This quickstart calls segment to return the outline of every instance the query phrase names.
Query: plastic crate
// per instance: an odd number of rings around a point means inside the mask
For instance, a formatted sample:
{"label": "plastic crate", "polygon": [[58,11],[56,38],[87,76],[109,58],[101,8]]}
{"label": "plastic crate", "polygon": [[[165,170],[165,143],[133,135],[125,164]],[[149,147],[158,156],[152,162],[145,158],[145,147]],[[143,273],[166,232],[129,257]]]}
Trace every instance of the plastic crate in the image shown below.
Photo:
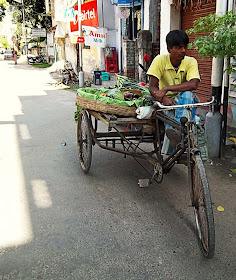
{"label": "plastic crate", "polygon": [[110,79],[110,74],[106,72],[102,72],[102,76],[101,77],[102,81],[109,81]]}
{"label": "plastic crate", "polygon": [[117,53],[114,49],[112,52],[113,53],[113,57],[111,58],[105,58],[106,72],[113,73],[117,73],[118,71]]}

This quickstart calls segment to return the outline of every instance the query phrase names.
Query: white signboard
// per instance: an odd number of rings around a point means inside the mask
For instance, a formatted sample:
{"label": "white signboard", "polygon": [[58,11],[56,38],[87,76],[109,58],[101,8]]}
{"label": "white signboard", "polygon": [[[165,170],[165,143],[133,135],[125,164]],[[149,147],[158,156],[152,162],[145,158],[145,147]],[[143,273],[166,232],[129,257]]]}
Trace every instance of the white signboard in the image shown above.
{"label": "white signboard", "polygon": [[75,17],[75,12],[74,8],[68,8],[64,9],[64,21],[69,21],[67,22],[74,21]]}
{"label": "white signboard", "polygon": [[67,21],[64,16],[65,16],[65,10],[74,6],[74,5],[79,2],[76,0],[54,0],[55,14],[55,21]]}
{"label": "white signboard", "polygon": [[46,37],[46,29],[44,28],[33,28],[32,31],[32,38],[45,37]]}
{"label": "white signboard", "polygon": [[107,42],[107,34],[108,30],[105,28],[98,28],[87,26],[82,26],[82,29],[83,35],[85,39],[85,45],[90,46],[95,46],[104,48],[106,46]]}

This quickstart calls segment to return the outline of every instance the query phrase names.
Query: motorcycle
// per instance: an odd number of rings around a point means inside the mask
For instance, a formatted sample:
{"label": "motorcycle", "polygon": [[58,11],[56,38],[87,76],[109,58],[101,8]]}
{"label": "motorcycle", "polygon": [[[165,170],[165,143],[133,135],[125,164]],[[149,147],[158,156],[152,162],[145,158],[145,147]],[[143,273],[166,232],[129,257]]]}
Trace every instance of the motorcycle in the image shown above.
{"label": "motorcycle", "polygon": [[35,64],[46,63],[46,62],[45,58],[41,55],[35,56],[32,55],[27,57],[28,59],[28,64]]}

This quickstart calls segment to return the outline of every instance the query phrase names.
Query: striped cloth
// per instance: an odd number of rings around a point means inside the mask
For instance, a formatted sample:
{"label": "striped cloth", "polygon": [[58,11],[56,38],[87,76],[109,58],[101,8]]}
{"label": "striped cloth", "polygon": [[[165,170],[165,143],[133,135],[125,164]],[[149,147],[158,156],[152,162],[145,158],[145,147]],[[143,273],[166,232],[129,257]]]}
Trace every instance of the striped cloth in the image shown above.
{"label": "striped cloth", "polygon": [[154,111],[155,110],[153,106],[142,106],[144,107],[139,107],[136,111],[137,116],[135,116],[139,119],[150,119]]}

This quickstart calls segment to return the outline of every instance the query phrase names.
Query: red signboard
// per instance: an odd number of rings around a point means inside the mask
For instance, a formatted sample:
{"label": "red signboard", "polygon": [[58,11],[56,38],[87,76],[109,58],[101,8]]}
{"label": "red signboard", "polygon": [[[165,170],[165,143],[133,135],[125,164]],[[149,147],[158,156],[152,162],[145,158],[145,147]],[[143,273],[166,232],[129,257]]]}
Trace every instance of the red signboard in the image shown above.
{"label": "red signboard", "polygon": [[77,43],[84,43],[85,40],[84,37],[80,36],[82,37],[77,37]]}
{"label": "red signboard", "polygon": [[[81,25],[89,26],[98,27],[98,23],[97,4],[97,0],[93,1],[92,1],[82,4],[81,5]],[[73,22],[70,22],[70,28],[71,32],[72,32],[78,31],[78,6],[74,6],[75,14],[75,18]]]}
{"label": "red signboard", "polygon": [[93,1],[92,1],[82,4],[81,7],[82,18],[81,21],[81,25],[89,26],[98,27],[98,22],[97,5],[97,0]]}

